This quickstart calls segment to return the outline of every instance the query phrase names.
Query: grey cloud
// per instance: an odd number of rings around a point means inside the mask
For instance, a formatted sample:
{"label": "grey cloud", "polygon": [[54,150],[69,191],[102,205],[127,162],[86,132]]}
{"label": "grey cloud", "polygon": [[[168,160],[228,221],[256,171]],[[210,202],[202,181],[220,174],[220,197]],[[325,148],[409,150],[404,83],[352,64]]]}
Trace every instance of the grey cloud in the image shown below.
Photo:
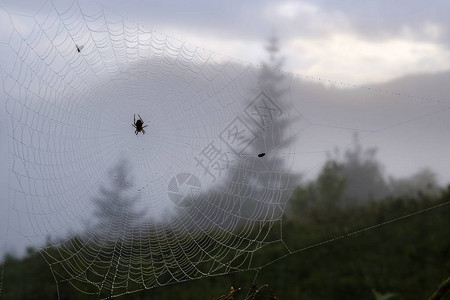
{"label": "grey cloud", "polygon": [[[409,28],[418,38],[426,40],[434,38],[424,31],[424,27],[428,24],[435,24],[448,31],[450,24],[448,17],[448,12],[450,9],[450,3],[447,1],[434,0],[436,1],[390,1],[386,0],[376,1],[328,1],[320,0],[321,6],[327,10],[337,10],[344,13],[351,23],[354,30],[364,37],[368,39],[374,38],[378,39],[389,38],[399,35],[405,28]],[[446,32],[441,41],[450,39],[449,32]]]}
{"label": "grey cloud", "polygon": [[[109,1],[100,0],[98,2],[107,10],[114,11],[126,17],[131,21],[146,25],[155,30],[169,26],[191,30],[199,34],[218,35],[223,38],[260,39],[269,36],[274,30],[282,39],[289,39],[295,37],[325,36],[337,31],[350,31],[357,34],[363,39],[374,40],[381,40],[394,38],[404,34],[405,29],[410,30],[411,37],[423,41],[431,41],[450,45],[450,22],[448,16],[450,9],[450,2],[442,0],[420,1],[401,0],[397,1],[382,0],[378,1],[332,0],[304,1],[279,1],[271,0],[255,1],[240,1],[236,0],[224,1],[215,0],[211,1],[194,0],[189,2],[181,0],[173,1],[158,1],[146,2],[134,0],[126,2],[116,0]],[[273,17],[267,16],[266,12],[283,3],[298,3],[319,8],[316,14],[301,13],[291,20],[281,17]],[[19,0],[4,6],[14,12],[22,12],[31,14],[39,8],[44,1]],[[436,36],[426,28],[430,25],[434,25],[442,31]],[[85,2],[92,6],[92,2],[80,0],[81,4]]]}
{"label": "grey cloud", "polygon": [[[285,2],[277,1],[204,1],[197,0],[186,2],[181,1],[161,1],[149,3],[136,3],[130,2],[125,6],[119,1],[100,1],[105,7],[115,8],[125,15],[150,25],[160,26],[165,25],[188,27],[202,32],[209,30],[225,36],[256,39],[267,36],[271,31],[276,30],[281,37],[288,39],[294,36],[315,36],[326,35],[337,30],[350,30],[358,34],[365,39],[388,39],[399,36],[406,28],[411,29],[411,33],[416,39],[437,41],[448,44],[450,40],[450,22],[447,15],[450,10],[450,2],[438,0],[428,1],[391,1],[387,0],[375,1],[332,1],[328,0],[310,1],[285,1],[307,5],[317,6],[318,10],[317,14],[311,14],[303,13],[289,21],[282,18],[276,20],[272,20],[264,14],[266,9]],[[442,30],[442,36],[434,37],[426,29],[427,24],[439,26]],[[324,29],[323,23],[335,22],[334,26]],[[349,28],[338,28],[343,21],[348,22]]]}

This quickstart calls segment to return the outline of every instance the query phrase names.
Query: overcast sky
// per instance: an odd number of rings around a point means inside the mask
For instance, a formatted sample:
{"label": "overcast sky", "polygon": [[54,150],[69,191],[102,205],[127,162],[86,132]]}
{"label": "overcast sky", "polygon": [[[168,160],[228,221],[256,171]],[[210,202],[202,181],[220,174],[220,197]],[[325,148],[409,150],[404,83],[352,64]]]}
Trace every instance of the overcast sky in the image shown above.
{"label": "overcast sky", "polygon": [[[351,0],[327,1],[136,1],[97,0],[106,11],[111,10],[149,30],[156,30],[194,45],[258,65],[266,56],[263,46],[267,37],[275,33],[280,38],[282,52],[285,57],[285,70],[297,74],[324,78],[346,83],[337,87],[346,89],[350,85],[376,86],[389,90],[426,98],[448,104],[448,72],[450,68],[450,21],[448,17],[450,2],[443,0],[426,1],[416,0],[390,1],[386,0],[374,1]],[[449,149],[448,145],[442,141],[450,135],[449,112],[418,120],[413,127],[398,127],[381,133],[365,141],[370,145],[377,145],[380,149],[380,154],[389,172],[400,175],[409,174],[424,166],[432,166],[446,182],[450,179],[448,171],[450,162],[445,156]],[[3,213],[7,211],[8,183],[7,116],[3,104],[0,109],[0,145],[1,189],[2,231],[6,230],[7,217]],[[12,13],[33,15],[45,1],[10,1],[0,0],[1,7]],[[0,42],[8,42],[7,24],[12,15],[1,13]],[[400,155],[402,148],[414,149],[410,155]],[[352,139],[349,134],[341,145],[347,144]],[[91,5],[83,0],[79,2],[83,8]],[[61,1],[56,1],[55,5],[65,7]],[[7,61],[9,57],[2,57],[0,63]],[[16,239],[9,247],[19,245]]]}
{"label": "overcast sky", "polygon": [[[264,54],[260,43],[272,33],[280,36],[286,60],[286,69],[296,73],[314,75],[359,84],[387,81],[410,73],[433,72],[450,69],[450,21],[448,17],[450,2],[443,0],[422,1],[418,0],[378,1],[363,1],[351,0],[333,1],[329,0],[313,1],[275,1],[261,0],[241,1],[237,0],[223,1],[137,1],[97,0],[107,10],[112,10],[150,30],[157,30],[199,46],[254,63],[259,63]],[[43,1],[3,1],[3,6],[17,12],[30,13],[38,8]]]}
{"label": "overcast sky", "polygon": [[358,84],[382,82],[411,73],[443,71],[450,69],[450,39],[448,11],[450,11],[450,2],[444,0],[422,1],[401,0],[361,1],[350,0],[336,1],[245,1],[234,0],[230,1],[139,1],[129,1],[124,8],[123,1],[99,1],[104,5],[152,29],[156,29],[196,44],[200,43],[213,50],[255,63],[259,63],[262,57],[261,41],[272,33],[279,34],[287,61],[287,70],[298,73],[326,77]]}

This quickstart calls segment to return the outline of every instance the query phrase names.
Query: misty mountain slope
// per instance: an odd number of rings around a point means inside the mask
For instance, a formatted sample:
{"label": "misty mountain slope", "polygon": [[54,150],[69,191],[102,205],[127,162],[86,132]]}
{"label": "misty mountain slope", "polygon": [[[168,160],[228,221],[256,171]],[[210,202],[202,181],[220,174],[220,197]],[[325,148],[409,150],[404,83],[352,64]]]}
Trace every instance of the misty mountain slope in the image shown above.
{"label": "misty mountain slope", "polygon": [[373,87],[383,90],[397,91],[403,94],[406,94],[417,97],[422,97],[428,100],[434,100],[447,102],[449,105],[449,96],[450,88],[449,84],[450,80],[450,72],[444,72],[425,74],[421,74],[411,75],[400,78],[381,84],[376,85]]}

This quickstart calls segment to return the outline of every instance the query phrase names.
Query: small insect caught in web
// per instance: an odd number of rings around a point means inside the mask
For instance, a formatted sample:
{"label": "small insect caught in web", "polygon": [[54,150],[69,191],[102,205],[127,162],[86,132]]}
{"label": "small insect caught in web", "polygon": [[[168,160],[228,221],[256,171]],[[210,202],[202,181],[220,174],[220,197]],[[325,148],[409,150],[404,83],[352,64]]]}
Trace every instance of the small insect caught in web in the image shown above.
{"label": "small insect caught in web", "polygon": [[77,52],[80,53],[81,51],[84,47],[84,45],[76,45]]}
{"label": "small insect caught in web", "polygon": [[258,157],[263,157],[267,154],[265,153],[262,153],[258,154]]}

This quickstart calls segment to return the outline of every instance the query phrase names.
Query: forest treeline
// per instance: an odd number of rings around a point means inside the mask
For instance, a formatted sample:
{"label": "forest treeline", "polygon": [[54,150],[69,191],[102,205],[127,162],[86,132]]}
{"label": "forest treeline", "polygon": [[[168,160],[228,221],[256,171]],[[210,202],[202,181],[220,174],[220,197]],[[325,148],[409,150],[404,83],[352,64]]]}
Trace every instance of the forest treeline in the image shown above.
{"label": "forest treeline", "polygon": [[[450,207],[444,203],[450,201],[450,185],[444,189],[438,186],[435,175],[430,170],[423,170],[408,178],[398,179],[386,178],[379,163],[376,159],[374,149],[363,149],[359,142],[341,155],[330,156],[316,179],[299,185],[293,193],[282,221],[282,238],[284,243],[276,243],[258,250],[253,258],[255,264],[273,262],[261,270],[256,278],[261,289],[254,299],[269,299],[275,295],[279,299],[375,299],[375,294],[392,293],[391,299],[427,299],[444,279],[449,276],[450,262],[448,255],[450,251]],[[46,248],[45,256],[39,249],[29,248],[26,256],[22,258],[6,255],[2,294],[5,299],[55,299],[57,295],[55,280],[45,259],[49,255],[58,253],[58,247]],[[233,299],[243,299],[251,288],[255,274],[254,270],[198,279],[125,295],[124,299],[216,299],[228,292],[231,286],[241,289]],[[95,294],[98,288],[85,283],[76,285],[94,294],[88,295],[79,291],[67,282],[61,281],[58,285],[59,296],[63,299],[95,299],[104,295]],[[105,222],[111,222],[115,216],[107,216],[99,210],[97,215]],[[295,252],[278,261],[274,261],[287,253],[284,244]],[[115,198],[108,190],[103,189],[104,198]],[[102,259],[108,261],[114,253],[105,253]],[[99,209],[107,204],[98,199]],[[71,241],[75,245],[80,237],[74,236]],[[369,230],[358,231],[371,226],[375,226]],[[134,243],[130,239],[121,243]],[[96,265],[90,267],[95,274]],[[269,233],[276,236],[278,230]]]}
{"label": "forest treeline", "polygon": [[[222,183],[233,183],[223,187],[222,192],[204,191],[198,200],[200,205],[180,209],[190,222],[185,220],[184,232],[196,232],[196,241],[207,241],[225,229],[228,235],[234,234],[229,228],[245,227],[245,237],[261,237],[261,227],[245,224],[245,220],[256,220],[270,214],[277,225],[268,230],[262,241],[278,241],[267,245],[256,251],[252,257],[253,266],[267,265],[258,271],[246,271],[200,278],[123,295],[123,299],[217,299],[235,289],[234,299],[250,299],[256,290],[255,277],[259,288],[253,299],[355,299],[394,300],[427,299],[450,274],[450,204],[450,187],[440,187],[432,170],[424,169],[407,178],[387,177],[376,156],[376,148],[364,149],[356,136],[352,147],[341,154],[338,150],[329,155],[317,177],[308,181],[300,176],[284,170],[284,162],[280,157],[269,155],[240,160]],[[125,162],[120,162],[116,167],[110,187],[102,187],[94,200],[93,224],[86,224],[86,232],[77,233],[60,243],[53,241],[41,249],[29,248],[25,257],[16,257],[10,254],[5,257],[1,294],[6,299],[88,299],[106,298],[113,289],[108,283],[116,281],[132,290],[143,289],[142,280],[129,280],[153,273],[151,260],[143,263],[144,253],[121,253],[120,249],[157,249],[160,254],[153,259],[175,266],[173,261],[162,257],[161,245],[167,246],[168,240],[158,241],[163,237],[172,236],[172,241],[182,241],[184,236],[176,236],[163,225],[152,223],[134,205],[137,198],[130,194],[127,176],[128,170]],[[284,94],[283,76],[270,70],[282,68],[276,39],[271,39],[266,49],[269,55],[269,62],[263,65],[260,76],[261,82],[272,82],[270,94],[277,98]],[[266,127],[266,131],[249,148],[249,153],[265,153],[286,140],[288,121],[282,119]],[[280,201],[277,205],[258,200],[267,198],[267,191],[283,190],[282,194],[270,195]],[[140,270],[130,272],[126,263],[120,264],[121,259],[142,265]],[[197,259],[196,248],[185,246],[189,258]],[[216,203],[233,204],[240,200],[240,205],[225,208]],[[159,270],[160,280],[166,280],[168,275]],[[123,278],[112,278],[113,274],[128,274]],[[111,265],[117,266],[115,272],[108,272]],[[127,292],[115,289],[113,295]],[[202,230],[194,231],[195,227],[206,229],[201,237]],[[213,250],[210,255],[221,255]],[[224,256],[216,261],[227,261]],[[184,239],[193,242],[193,236]],[[80,279],[71,275],[80,273]],[[271,177],[272,173],[284,176]],[[252,227],[256,234],[248,231]],[[147,232],[145,227],[154,229]]]}

